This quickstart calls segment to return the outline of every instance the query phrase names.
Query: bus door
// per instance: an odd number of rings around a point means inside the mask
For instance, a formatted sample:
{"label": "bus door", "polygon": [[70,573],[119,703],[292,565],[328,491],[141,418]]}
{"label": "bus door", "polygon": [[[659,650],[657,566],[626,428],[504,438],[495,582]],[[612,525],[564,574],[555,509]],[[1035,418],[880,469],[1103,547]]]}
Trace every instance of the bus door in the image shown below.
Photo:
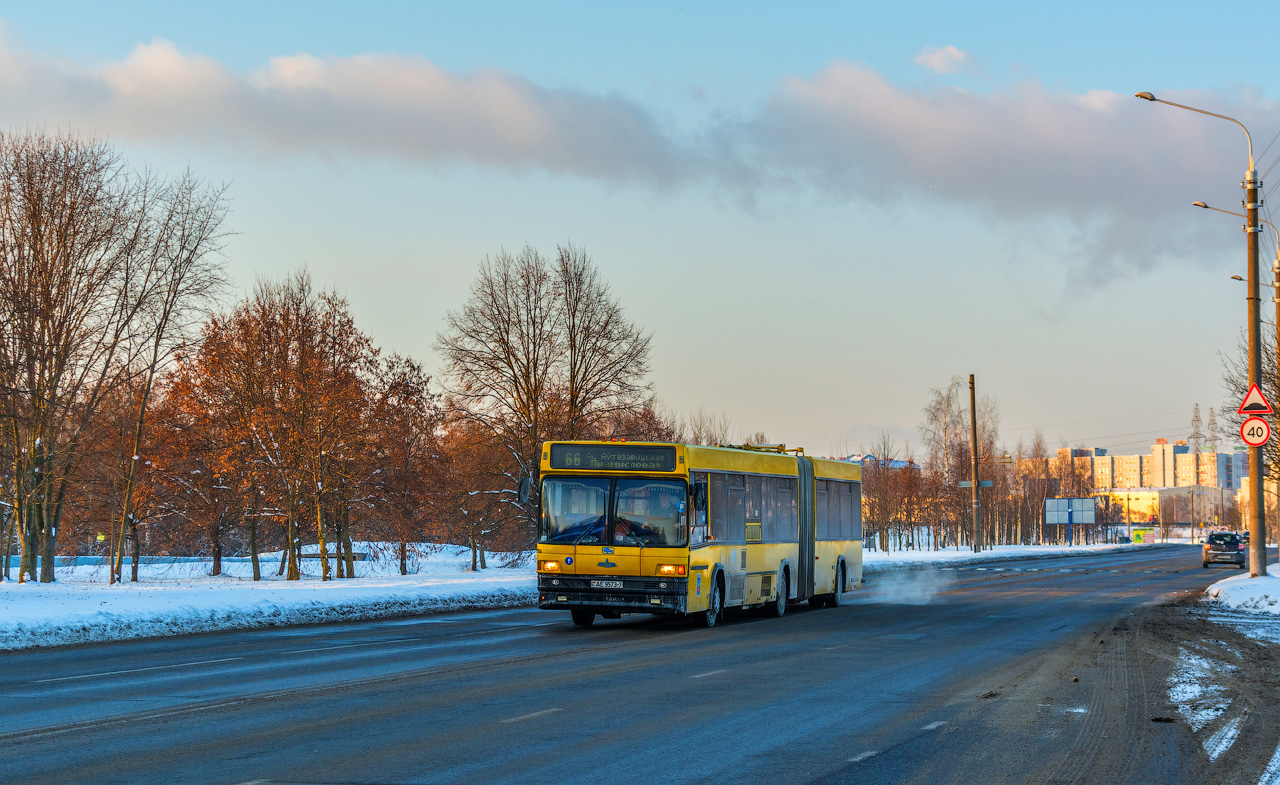
{"label": "bus door", "polygon": [[815,544],[815,479],[813,462],[805,457],[799,455],[797,459],[799,474],[799,492],[797,509],[799,518],[798,535],[799,540],[797,574],[797,600],[804,600],[814,595]]}

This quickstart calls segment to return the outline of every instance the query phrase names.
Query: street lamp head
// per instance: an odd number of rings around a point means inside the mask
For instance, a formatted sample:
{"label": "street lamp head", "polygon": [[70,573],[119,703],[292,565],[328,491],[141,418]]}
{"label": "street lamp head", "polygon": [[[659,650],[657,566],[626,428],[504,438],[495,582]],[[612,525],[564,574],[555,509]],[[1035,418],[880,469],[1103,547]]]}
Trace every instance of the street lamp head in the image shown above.
{"label": "street lamp head", "polygon": [[1230,279],[1238,281],[1242,281],[1244,280],[1241,276],[1237,275],[1232,275]]}
{"label": "street lamp head", "polygon": [[1149,101],[1157,101],[1156,97],[1152,93],[1143,91],[1145,92],[1140,92],[1133,94],[1138,98]]}
{"label": "street lamp head", "polygon": [[1194,206],[1205,209],[1207,209],[1210,207],[1204,202],[1200,201],[1192,202],[1192,206]]}

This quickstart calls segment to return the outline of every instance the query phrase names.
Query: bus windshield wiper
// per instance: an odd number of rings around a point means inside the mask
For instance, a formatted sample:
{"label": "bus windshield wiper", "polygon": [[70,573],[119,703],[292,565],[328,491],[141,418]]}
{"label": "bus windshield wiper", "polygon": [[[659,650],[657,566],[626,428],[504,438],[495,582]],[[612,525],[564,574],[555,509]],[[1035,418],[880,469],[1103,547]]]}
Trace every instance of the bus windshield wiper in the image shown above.
{"label": "bus windshield wiper", "polygon": [[597,523],[602,523],[604,519],[604,515],[600,515],[593,520],[590,525],[586,526],[581,534],[573,541],[572,545],[576,546],[589,534],[593,532],[594,528]]}

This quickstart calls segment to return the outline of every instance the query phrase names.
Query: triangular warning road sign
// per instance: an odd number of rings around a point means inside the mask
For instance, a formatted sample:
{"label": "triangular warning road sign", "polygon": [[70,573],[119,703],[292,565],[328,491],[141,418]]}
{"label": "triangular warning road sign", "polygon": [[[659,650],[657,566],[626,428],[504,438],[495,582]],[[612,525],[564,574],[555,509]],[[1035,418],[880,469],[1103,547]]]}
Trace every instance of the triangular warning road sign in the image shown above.
{"label": "triangular warning road sign", "polygon": [[1238,410],[1238,414],[1249,415],[1274,414],[1274,411],[1271,405],[1265,397],[1256,383],[1251,386],[1249,391]]}

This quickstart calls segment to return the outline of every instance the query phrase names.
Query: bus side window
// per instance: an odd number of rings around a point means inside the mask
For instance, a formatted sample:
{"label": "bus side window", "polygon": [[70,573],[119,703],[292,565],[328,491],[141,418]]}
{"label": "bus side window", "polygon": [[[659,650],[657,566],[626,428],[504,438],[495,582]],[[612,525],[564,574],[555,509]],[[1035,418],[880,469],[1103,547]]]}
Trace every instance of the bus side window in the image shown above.
{"label": "bus side window", "polygon": [[852,501],[853,497],[852,491],[853,483],[841,481],[838,485],[838,504],[840,524],[840,540],[853,540],[854,519]]}
{"label": "bus side window", "polygon": [[762,526],[762,541],[770,542],[779,540],[777,524],[778,517],[775,511],[775,490],[778,482],[775,478],[765,477],[760,479],[762,490],[761,508]]}
{"label": "bus side window", "polygon": [[710,490],[708,483],[708,475],[704,472],[695,472],[692,476],[691,496],[693,497],[691,505],[691,513],[692,527],[690,535],[690,545],[697,545],[706,541],[708,536],[708,513]]}
{"label": "bus side window", "polygon": [[709,506],[710,530],[709,535],[712,540],[718,541],[727,539],[727,518],[729,505],[728,500],[728,485],[726,476],[722,474],[711,474],[710,479],[710,493]]}
{"label": "bus side window", "polygon": [[790,478],[776,479],[774,502],[774,509],[776,533],[780,541],[795,542],[798,538],[798,516],[796,499],[798,483],[796,479]]}
{"label": "bus side window", "polygon": [[858,483],[853,483],[851,504],[853,519],[852,534],[851,539],[859,540],[863,539],[862,501],[862,486],[859,481]]}
{"label": "bus side window", "polygon": [[831,519],[829,513],[829,503],[831,495],[828,491],[828,480],[816,480],[816,539],[821,540],[831,539]]}
{"label": "bus side window", "polygon": [[746,478],[742,475],[728,475],[728,508],[725,515],[726,530],[725,538],[733,542],[745,542],[746,506]]}

